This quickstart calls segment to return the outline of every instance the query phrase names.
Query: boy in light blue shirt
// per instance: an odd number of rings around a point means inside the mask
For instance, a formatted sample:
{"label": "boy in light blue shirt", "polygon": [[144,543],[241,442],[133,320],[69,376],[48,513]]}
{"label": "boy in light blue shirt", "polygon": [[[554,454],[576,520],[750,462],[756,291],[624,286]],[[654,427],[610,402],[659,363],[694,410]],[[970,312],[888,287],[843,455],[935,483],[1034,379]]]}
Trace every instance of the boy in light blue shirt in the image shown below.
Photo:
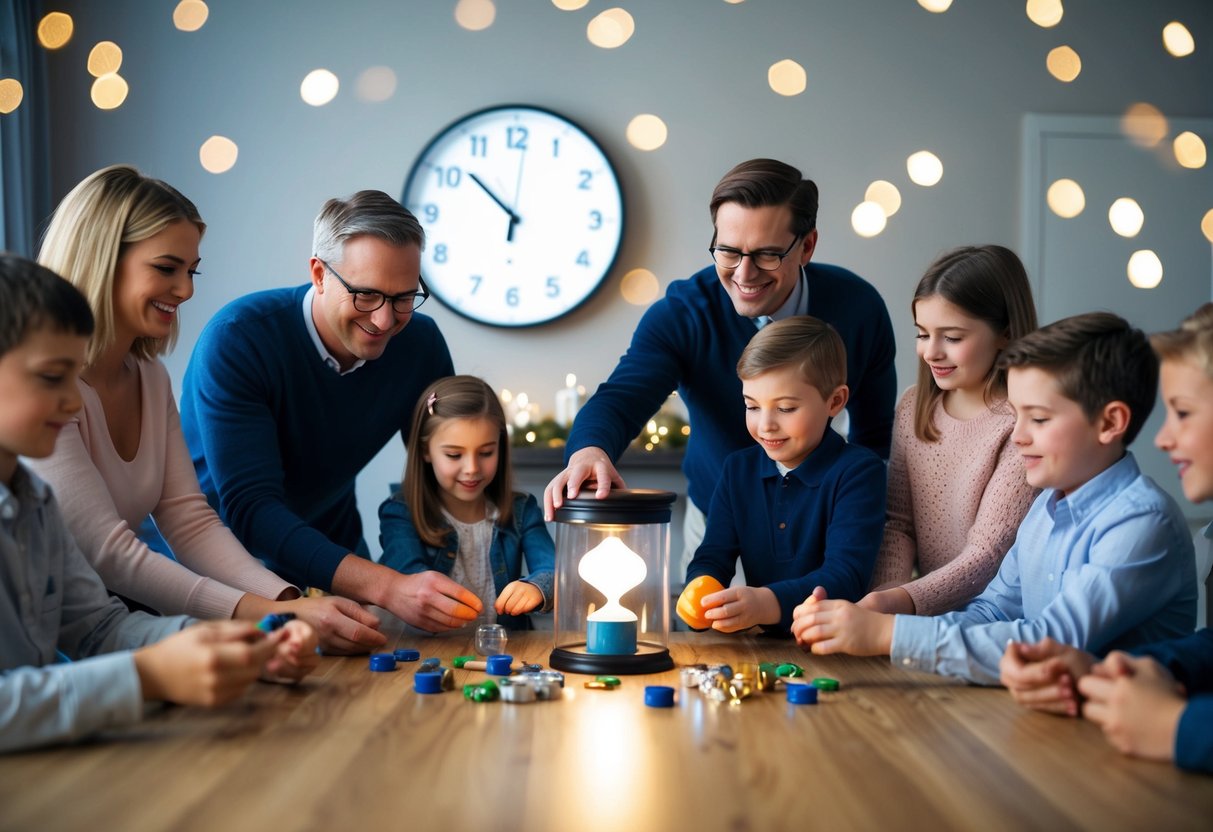
{"label": "boy in light blue shirt", "polygon": [[1045,636],[1099,654],[1191,633],[1195,622],[1196,589],[1194,551],[1183,515],[1172,499],[1140,471],[1127,446],[1135,438],[1153,406],[1159,367],[1145,334],[1110,313],[1090,313],[1058,321],[1009,345],[999,361],[1008,370],[1008,398],[1017,415],[1012,438],[1024,460],[1028,483],[1043,490],[1028,513],[996,577],[981,595],[961,610],[936,617],[878,614],[845,602],[828,600],[818,590],[794,611],[793,633],[801,645],[815,653],[889,654],[897,666],[958,677],[982,684],[998,684],[1000,660],[1008,640],[1035,642]]}

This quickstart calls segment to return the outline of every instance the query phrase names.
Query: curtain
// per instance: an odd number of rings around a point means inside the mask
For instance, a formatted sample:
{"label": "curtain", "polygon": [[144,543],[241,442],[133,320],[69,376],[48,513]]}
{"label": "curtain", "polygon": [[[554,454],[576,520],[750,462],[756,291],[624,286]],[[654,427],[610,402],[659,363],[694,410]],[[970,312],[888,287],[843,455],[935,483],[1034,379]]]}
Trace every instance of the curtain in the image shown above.
{"label": "curtain", "polygon": [[42,223],[51,211],[49,113],[45,55],[36,38],[36,28],[40,15],[41,2],[34,0],[0,0],[0,77],[13,77],[22,84],[24,95],[19,107],[11,113],[0,116],[0,249],[30,257],[35,255]]}

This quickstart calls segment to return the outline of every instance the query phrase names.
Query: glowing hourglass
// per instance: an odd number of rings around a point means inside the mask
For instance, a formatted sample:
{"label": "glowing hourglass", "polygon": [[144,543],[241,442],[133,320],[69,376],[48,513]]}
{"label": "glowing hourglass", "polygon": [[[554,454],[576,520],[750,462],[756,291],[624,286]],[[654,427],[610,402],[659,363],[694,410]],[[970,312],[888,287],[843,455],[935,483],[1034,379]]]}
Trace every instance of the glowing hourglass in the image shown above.
{"label": "glowing hourglass", "polygon": [[647,575],[647,568],[643,559],[629,548],[617,537],[608,537],[586,554],[579,563],[578,572],[581,578],[604,595],[607,600],[606,604],[587,616],[587,636],[586,649],[588,653],[620,655],[637,653],[637,614],[621,605],[620,600],[625,593],[642,583]]}

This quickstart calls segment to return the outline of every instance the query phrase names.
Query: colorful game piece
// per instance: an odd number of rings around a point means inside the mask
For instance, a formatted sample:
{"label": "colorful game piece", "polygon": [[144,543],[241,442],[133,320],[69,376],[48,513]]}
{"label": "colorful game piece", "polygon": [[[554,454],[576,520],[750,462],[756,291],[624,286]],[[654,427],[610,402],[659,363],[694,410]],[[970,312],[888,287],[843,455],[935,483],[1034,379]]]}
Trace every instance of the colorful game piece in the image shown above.
{"label": "colorful game piece", "polygon": [[258,629],[266,633],[275,631],[283,627],[288,622],[296,618],[295,613],[271,613],[263,617],[257,625]]}
{"label": "colorful game piece", "polygon": [[416,693],[423,694],[435,694],[440,693],[444,690],[443,681],[443,674],[439,671],[420,671],[414,674],[414,689]]}
{"label": "colorful game piece", "polygon": [[593,681],[588,681],[583,684],[586,689],[597,690],[614,690],[616,686],[595,680]]}
{"label": "colorful game piece", "polygon": [[441,660],[436,657],[429,657],[420,663],[418,667],[418,672],[438,671],[441,667]]}
{"label": "colorful game piece", "polygon": [[502,701],[513,703],[527,703],[534,702],[538,696],[534,687],[526,681],[513,681],[509,679],[502,679],[499,684],[499,689]]}
{"label": "colorful game piece", "polygon": [[784,663],[777,666],[776,671],[776,676],[784,678],[795,678],[804,676],[804,669],[799,665],[792,663]]}
{"label": "colorful game piece", "polygon": [[687,625],[696,630],[703,630],[710,629],[712,623],[703,617],[704,611],[702,604],[702,600],[705,596],[724,589],[723,585],[715,578],[709,575],[701,575],[688,582],[678,600],[676,607],[676,611],[679,616]]}
{"label": "colorful game piece", "polygon": [[372,654],[369,659],[369,670],[377,672],[390,672],[396,670],[396,661],[394,655],[390,653],[382,653],[378,654]]}
{"label": "colorful game piece", "polygon": [[397,649],[393,651],[393,655],[397,662],[411,662],[420,660],[420,651],[413,649]]}
{"label": "colorful game piece", "polygon": [[487,680],[478,684],[465,684],[463,688],[464,699],[480,703],[497,700],[500,696],[500,691],[496,683],[491,680]]}
{"label": "colorful game piece", "polygon": [[812,680],[812,684],[816,689],[824,691],[838,691],[840,687],[839,681],[835,679],[826,677],[819,677]]}
{"label": "colorful game piece", "polygon": [[453,667],[457,669],[463,669],[468,662],[476,661],[476,656],[456,656],[452,661]]}
{"label": "colorful game piece", "polygon": [[[513,670],[514,659],[513,656],[506,654],[489,655],[485,664],[485,670],[489,675],[502,676],[509,676]],[[467,666],[470,670],[470,662]]]}
{"label": "colorful game piece", "polygon": [[655,685],[645,686],[644,702],[646,706],[657,708],[666,708],[673,707],[675,693],[674,688],[667,686]]}
{"label": "colorful game piece", "polygon": [[621,681],[618,677],[612,676],[600,675],[595,677],[595,681],[601,682],[612,687],[616,687],[621,685]]}
{"label": "colorful game piece", "polygon": [[787,702],[799,705],[812,704],[816,704],[818,700],[818,690],[814,685],[802,683],[789,683],[787,686]]}

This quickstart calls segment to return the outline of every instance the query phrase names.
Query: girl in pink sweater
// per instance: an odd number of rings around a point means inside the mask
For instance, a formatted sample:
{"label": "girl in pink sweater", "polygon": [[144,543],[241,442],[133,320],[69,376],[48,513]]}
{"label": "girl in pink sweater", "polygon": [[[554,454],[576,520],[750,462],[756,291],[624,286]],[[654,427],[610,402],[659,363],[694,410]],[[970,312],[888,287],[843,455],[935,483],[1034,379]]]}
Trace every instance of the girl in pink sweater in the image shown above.
{"label": "girl in pink sweater", "polygon": [[[250,555],[211,508],[201,491],[183,436],[167,370],[157,357],[172,347],[178,333],[178,307],[192,297],[204,224],[193,204],[170,186],[121,164],[98,171],[78,184],[58,206],[43,241],[38,261],[72,282],[87,298],[97,321],[80,383],[84,407],[59,435],[53,456],[30,464],[55,491],[71,534],[111,591],[165,614],[256,620],[271,612],[291,612],[312,625],[328,651],[364,651],[385,642],[376,617],[351,600],[332,597],[309,600]],[[150,513],[176,559],[154,552],[138,538],[135,531]]]}
{"label": "girl in pink sweater", "polygon": [[911,306],[917,330],[918,384],[906,391],[898,404],[888,474],[887,516],[883,540],[873,577],[873,589],[858,605],[885,613],[936,615],[959,607],[980,593],[995,574],[1037,492],[1026,483],[1022,460],[1009,439],[1015,417],[1006,402],[1006,373],[994,366],[1000,350],[1013,340],[1036,329],[1037,322],[1030,286],[1022,263],[1013,252],[997,245],[956,248],[934,261],[918,284]]}

